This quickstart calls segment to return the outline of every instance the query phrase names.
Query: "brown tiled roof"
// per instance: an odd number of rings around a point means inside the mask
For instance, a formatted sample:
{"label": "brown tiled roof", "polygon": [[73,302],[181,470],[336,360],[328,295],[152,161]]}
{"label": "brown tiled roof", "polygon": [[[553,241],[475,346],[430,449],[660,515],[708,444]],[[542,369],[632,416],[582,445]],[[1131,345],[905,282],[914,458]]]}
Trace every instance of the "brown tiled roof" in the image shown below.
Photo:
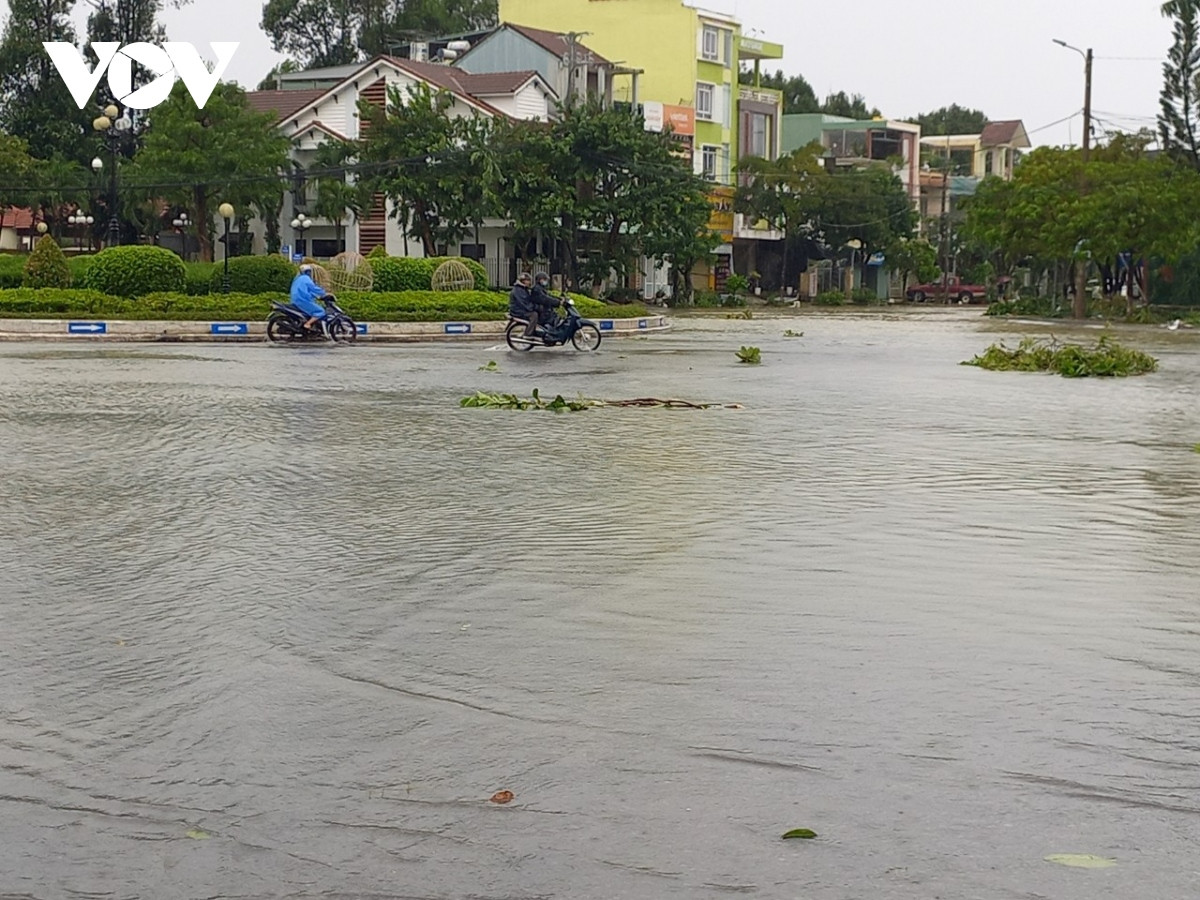
{"label": "brown tiled roof", "polygon": [[255,91],[246,93],[248,105],[256,112],[273,112],[280,122],[329,92],[328,88],[322,89]]}
{"label": "brown tiled roof", "polygon": [[[550,52],[561,58],[567,56],[570,51],[570,46],[566,36],[560,33],[509,23],[503,23],[508,27],[516,31]],[[576,53],[590,53],[593,61],[602,64],[610,62],[580,43],[576,43]]]}
{"label": "brown tiled roof", "polygon": [[494,89],[497,84],[510,84],[516,76],[523,75],[516,87],[521,85],[536,73],[532,71],[523,73],[501,73],[489,75],[472,75],[464,70],[441,64],[389,57],[390,61],[399,68],[422,79],[435,86],[452,92],[467,99],[493,114],[503,116],[507,114],[491,105],[473,91],[480,86],[490,89],[493,94],[507,91]]}
{"label": "brown tiled roof", "polygon": [[538,77],[538,73],[533,70],[515,72],[467,74],[460,77],[468,93],[479,96],[488,96],[500,94],[512,94],[526,84],[531,78]]}
{"label": "brown tiled roof", "polygon": [[1007,120],[988,123],[981,133],[981,145],[987,147],[1012,143],[1018,136],[1024,134],[1024,128],[1021,120]]}
{"label": "brown tiled roof", "polygon": [[33,218],[32,211],[27,208],[8,207],[0,211],[0,223],[6,228],[13,228],[19,231],[29,230],[33,223]]}

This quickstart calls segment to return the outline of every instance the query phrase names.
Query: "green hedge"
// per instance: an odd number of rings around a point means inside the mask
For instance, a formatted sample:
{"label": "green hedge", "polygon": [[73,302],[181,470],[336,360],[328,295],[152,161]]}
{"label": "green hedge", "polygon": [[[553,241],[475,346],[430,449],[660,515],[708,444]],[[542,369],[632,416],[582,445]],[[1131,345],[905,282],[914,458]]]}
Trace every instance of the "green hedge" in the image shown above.
{"label": "green hedge", "polygon": [[[232,257],[229,262],[230,291],[235,293],[258,294],[289,292],[292,281],[300,269],[280,255],[273,255]],[[217,293],[223,290],[224,264],[214,265],[210,278],[210,293]]]}
{"label": "green hedge", "polygon": [[212,285],[215,272],[219,270],[219,264],[204,262],[185,262],[185,293],[194,296],[201,296],[209,294],[213,290]]}
{"label": "green hedge", "polygon": [[156,291],[185,292],[186,268],[181,258],[170,250],[157,246],[135,245],[110,247],[95,256],[88,267],[81,286],[86,288],[121,297],[137,297]]}
{"label": "green hedge", "polygon": [[433,274],[440,265],[451,259],[464,263],[474,276],[476,291],[488,291],[489,279],[485,268],[476,261],[458,257],[440,258],[375,257],[367,256],[374,272],[374,282],[373,291],[383,293],[402,291],[427,291],[431,289]]}
{"label": "green hedge", "polygon": [[[105,295],[94,291],[74,289],[0,290],[0,318],[41,317],[106,317],[116,319],[240,320],[247,321],[263,320],[270,313],[270,300],[286,302],[286,293],[260,294],[233,293],[197,296],[179,292],[151,293],[134,300]],[[352,318],[361,321],[502,321],[507,315],[507,296],[485,291],[451,292],[413,291],[388,293],[349,293],[339,296],[339,303]],[[609,306],[589,298],[573,295],[582,315],[593,318],[636,318],[648,315],[644,307],[633,305]]]}
{"label": "green hedge", "polygon": [[30,254],[0,254],[0,290],[18,288],[22,286],[25,264]]}

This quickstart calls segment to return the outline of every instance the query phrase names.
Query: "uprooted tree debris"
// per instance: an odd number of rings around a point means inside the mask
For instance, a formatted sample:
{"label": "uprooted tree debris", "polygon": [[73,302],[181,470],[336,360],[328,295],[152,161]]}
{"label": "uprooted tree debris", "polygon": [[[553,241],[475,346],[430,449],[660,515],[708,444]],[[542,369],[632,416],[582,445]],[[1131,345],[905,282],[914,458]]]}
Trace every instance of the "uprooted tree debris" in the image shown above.
{"label": "uprooted tree debris", "polygon": [[540,409],[558,412],[567,411],[578,411],[601,407],[634,407],[688,409],[709,409],[714,408],[743,409],[739,404],[706,404],[677,399],[639,398],[620,400],[607,400],[581,397],[569,400],[558,394],[551,401],[541,397],[535,388],[530,397],[525,398],[512,394],[478,392],[461,400],[460,407],[507,409]]}

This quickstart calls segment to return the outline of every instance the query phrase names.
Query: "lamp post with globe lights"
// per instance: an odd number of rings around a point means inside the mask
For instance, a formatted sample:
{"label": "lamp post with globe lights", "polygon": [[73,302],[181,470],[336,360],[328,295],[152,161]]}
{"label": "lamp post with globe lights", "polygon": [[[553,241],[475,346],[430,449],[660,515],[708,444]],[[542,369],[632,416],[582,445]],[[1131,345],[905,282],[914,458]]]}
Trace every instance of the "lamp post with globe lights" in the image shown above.
{"label": "lamp post with globe lights", "polygon": [[173,219],[172,223],[176,230],[180,234],[181,242],[181,246],[180,255],[186,260],[188,257],[187,234],[187,227],[191,222],[186,212],[181,212]]}
{"label": "lamp post with globe lights", "polygon": [[[114,103],[104,107],[103,113],[93,121],[93,128],[101,137],[110,152],[112,169],[109,174],[109,201],[108,246],[120,246],[121,238],[117,204],[118,200],[117,182],[118,174],[118,158],[120,147],[133,130],[133,123],[128,114],[120,115],[120,110]],[[97,170],[96,159],[93,163],[93,168]]]}
{"label": "lamp post with globe lights", "polygon": [[[83,234],[86,232],[88,226],[94,224],[94,217],[82,211],[78,211],[68,217],[67,222],[72,225],[84,226],[77,234],[77,251],[81,253],[82,249]],[[90,246],[90,234],[89,236],[89,248]]]}
{"label": "lamp post with globe lights", "polygon": [[218,210],[224,221],[224,270],[222,286],[224,294],[230,293],[229,258],[230,247],[229,245],[231,220],[236,212],[233,205],[227,202],[220,203]]}
{"label": "lamp post with globe lights", "polygon": [[[296,232],[296,246],[298,250],[300,240],[303,239],[305,231],[313,225],[313,221],[303,213],[298,213],[296,217],[290,222],[291,226]],[[311,255],[307,253],[308,248],[305,246],[306,251],[305,255]]]}

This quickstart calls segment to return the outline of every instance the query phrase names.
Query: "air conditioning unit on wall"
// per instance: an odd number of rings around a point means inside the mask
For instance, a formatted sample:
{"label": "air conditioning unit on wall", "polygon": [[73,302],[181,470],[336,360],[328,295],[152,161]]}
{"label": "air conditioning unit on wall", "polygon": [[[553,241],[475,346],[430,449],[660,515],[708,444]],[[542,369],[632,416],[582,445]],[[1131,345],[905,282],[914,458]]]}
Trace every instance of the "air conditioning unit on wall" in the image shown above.
{"label": "air conditioning unit on wall", "polygon": [[429,47],[428,43],[420,42],[410,44],[409,58],[414,61],[428,61],[429,57]]}

